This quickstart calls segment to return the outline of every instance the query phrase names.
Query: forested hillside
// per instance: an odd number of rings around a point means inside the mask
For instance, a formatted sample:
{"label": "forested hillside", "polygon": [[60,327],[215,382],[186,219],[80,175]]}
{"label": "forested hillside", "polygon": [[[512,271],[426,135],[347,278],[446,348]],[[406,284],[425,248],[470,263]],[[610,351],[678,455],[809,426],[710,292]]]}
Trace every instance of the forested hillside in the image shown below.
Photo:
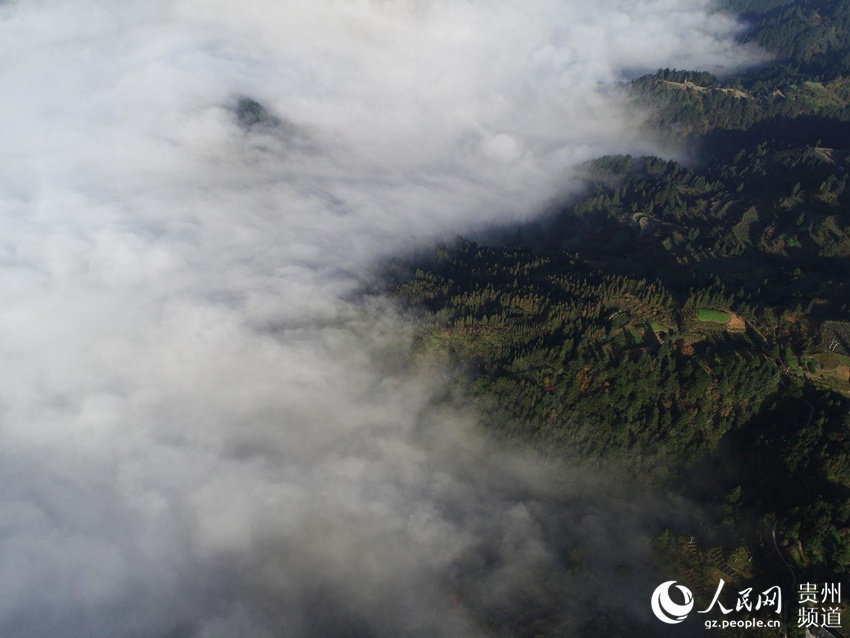
{"label": "forested hillside", "polygon": [[850,3],[846,0],[726,0],[722,3],[729,9],[738,13],[751,26],[743,40],[756,43],[771,53],[774,58],[772,64],[762,72],[753,74],[754,78],[763,79],[778,77],[783,72],[803,76],[816,81],[841,77],[850,69]]}
{"label": "forested hillside", "polygon": [[[554,457],[596,459],[628,469],[635,481],[659,490],[675,489],[700,505],[712,526],[657,530],[655,551],[663,573],[697,585],[697,598],[710,599],[720,576],[737,589],[789,581],[787,561],[797,581],[845,580],[850,572],[850,189],[850,73],[850,1],[728,0],[751,25],[745,37],[774,53],[775,61],[736,77],[719,78],[707,72],[663,69],[630,84],[632,96],[653,113],[649,125],[692,148],[695,159],[689,166],[653,157],[605,156],[585,165],[586,191],[547,218],[437,247],[431,256],[387,267],[387,287],[421,322],[417,351],[443,356],[464,371],[456,382],[479,406],[482,427],[519,445],[531,445]],[[746,635],[777,635],[776,630],[750,631]]]}
{"label": "forested hillside", "polygon": [[[740,13],[749,27],[742,40],[758,45],[772,57],[771,62],[737,76],[720,79],[707,72],[664,69],[634,81],[629,88],[639,103],[654,108],[652,123],[658,130],[674,138],[696,140],[701,150],[723,151],[727,146],[765,139],[781,144],[814,143],[819,138],[825,146],[847,148],[850,144],[850,26],[850,0],[816,0],[797,2],[789,0],[725,0],[726,7]],[[735,140],[725,135],[724,131],[736,131]]]}

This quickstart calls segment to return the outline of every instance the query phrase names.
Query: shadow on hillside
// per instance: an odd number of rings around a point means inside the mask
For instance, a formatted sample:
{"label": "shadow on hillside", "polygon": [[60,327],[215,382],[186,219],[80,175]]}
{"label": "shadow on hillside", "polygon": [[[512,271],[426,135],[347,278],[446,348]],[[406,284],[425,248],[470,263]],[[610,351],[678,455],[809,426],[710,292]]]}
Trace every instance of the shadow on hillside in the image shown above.
{"label": "shadow on hillside", "polygon": [[815,145],[833,148],[850,148],[850,122],[827,117],[811,115],[803,115],[796,117],[775,117],[764,120],[745,130],[717,129],[697,139],[694,144],[696,156],[708,161],[734,155],[743,148],[752,147],[767,141],[778,147],[796,147],[808,145]]}

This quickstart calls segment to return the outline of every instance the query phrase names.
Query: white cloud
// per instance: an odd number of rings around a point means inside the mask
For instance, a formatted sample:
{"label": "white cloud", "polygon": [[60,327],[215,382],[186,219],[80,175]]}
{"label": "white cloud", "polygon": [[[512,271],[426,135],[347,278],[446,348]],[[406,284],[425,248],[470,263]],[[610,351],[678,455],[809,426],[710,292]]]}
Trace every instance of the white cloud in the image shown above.
{"label": "white cloud", "polygon": [[[449,603],[447,573],[485,544],[503,557],[504,567],[481,580],[508,591],[552,554],[526,500],[545,499],[566,478],[493,449],[470,433],[463,412],[439,402],[441,378],[409,369],[402,359],[407,330],[386,307],[363,308],[345,300],[369,265],[418,241],[473,224],[532,213],[570,187],[569,165],[600,153],[653,148],[633,131],[638,116],[594,88],[637,68],[737,65],[746,53],[732,43],[737,24],[696,1],[382,1],[106,2],[11,2],[0,7],[0,355],[0,629],[3,636],[117,636],[343,635],[352,627],[370,628],[374,635],[469,635],[479,630],[466,609]],[[256,98],[284,123],[277,127],[241,128],[233,110],[241,95]]]}

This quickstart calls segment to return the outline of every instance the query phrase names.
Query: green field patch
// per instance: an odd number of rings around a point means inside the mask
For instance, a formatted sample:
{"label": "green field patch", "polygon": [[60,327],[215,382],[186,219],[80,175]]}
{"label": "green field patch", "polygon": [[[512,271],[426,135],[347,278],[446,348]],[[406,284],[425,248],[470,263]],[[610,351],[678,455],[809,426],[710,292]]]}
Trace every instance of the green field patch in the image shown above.
{"label": "green field patch", "polygon": [[729,319],[729,314],[724,311],[709,309],[698,309],[697,314],[698,320],[706,322],[721,324],[725,325]]}
{"label": "green field patch", "polygon": [[803,360],[803,364],[809,372],[815,372],[820,366],[819,360],[812,358],[808,357]]}
{"label": "green field patch", "polygon": [[629,323],[630,318],[628,312],[623,311],[616,315],[612,320],[612,329],[616,330],[625,326]]}
{"label": "green field patch", "polygon": [[824,90],[825,88],[822,82],[806,81],[805,84],[808,88],[816,89],[820,90]]}
{"label": "green field patch", "polygon": [[836,352],[827,352],[823,353],[818,353],[812,357],[820,363],[825,369],[832,369],[841,366],[850,367],[850,357]]}
{"label": "green field patch", "polygon": [[830,388],[846,395],[850,394],[850,356],[840,354],[833,352],[827,352],[823,353],[817,353],[806,359],[807,361],[814,360],[819,364],[818,377],[822,382]]}
{"label": "green field patch", "polygon": [[653,322],[649,323],[653,331],[658,332],[669,332],[670,328],[661,324]]}
{"label": "green field patch", "polygon": [[627,331],[630,336],[633,345],[642,345],[644,341],[644,331],[642,326],[630,326]]}

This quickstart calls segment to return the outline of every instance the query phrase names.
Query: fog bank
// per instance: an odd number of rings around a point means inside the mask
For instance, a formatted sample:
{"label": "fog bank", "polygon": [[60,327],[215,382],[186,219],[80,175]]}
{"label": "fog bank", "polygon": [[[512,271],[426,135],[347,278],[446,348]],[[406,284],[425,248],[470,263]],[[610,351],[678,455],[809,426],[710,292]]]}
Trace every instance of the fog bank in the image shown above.
{"label": "fog bank", "polygon": [[[643,515],[623,505],[541,515],[539,505],[570,487],[572,473],[500,450],[471,432],[471,416],[445,398],[441,374],[417,371],[404,359],[410,330],[383,300],[353,301],[352,295],[377,260],[471,225],[531,215],[572,188],[569,166],[603,153],[657,151],[637,128],[643,117],[598,86],[658,67],[734,68],[758,56],[733,42],[740,25],[702,0],[434,1],[401,0],[171,1],[33,0],[0,4],[0,300],[0,634],[4,636],[487,636],[480,612],[522,595],[547,598],[539,576],[561,558],[553,540],[589,544],[604,573],[647,549],[639,535],[621,536],[614,523],[639,525]],[[264,106],[265,116],[245,115],[246,97]],[[623,550],[605,566],[603,547]]]}

